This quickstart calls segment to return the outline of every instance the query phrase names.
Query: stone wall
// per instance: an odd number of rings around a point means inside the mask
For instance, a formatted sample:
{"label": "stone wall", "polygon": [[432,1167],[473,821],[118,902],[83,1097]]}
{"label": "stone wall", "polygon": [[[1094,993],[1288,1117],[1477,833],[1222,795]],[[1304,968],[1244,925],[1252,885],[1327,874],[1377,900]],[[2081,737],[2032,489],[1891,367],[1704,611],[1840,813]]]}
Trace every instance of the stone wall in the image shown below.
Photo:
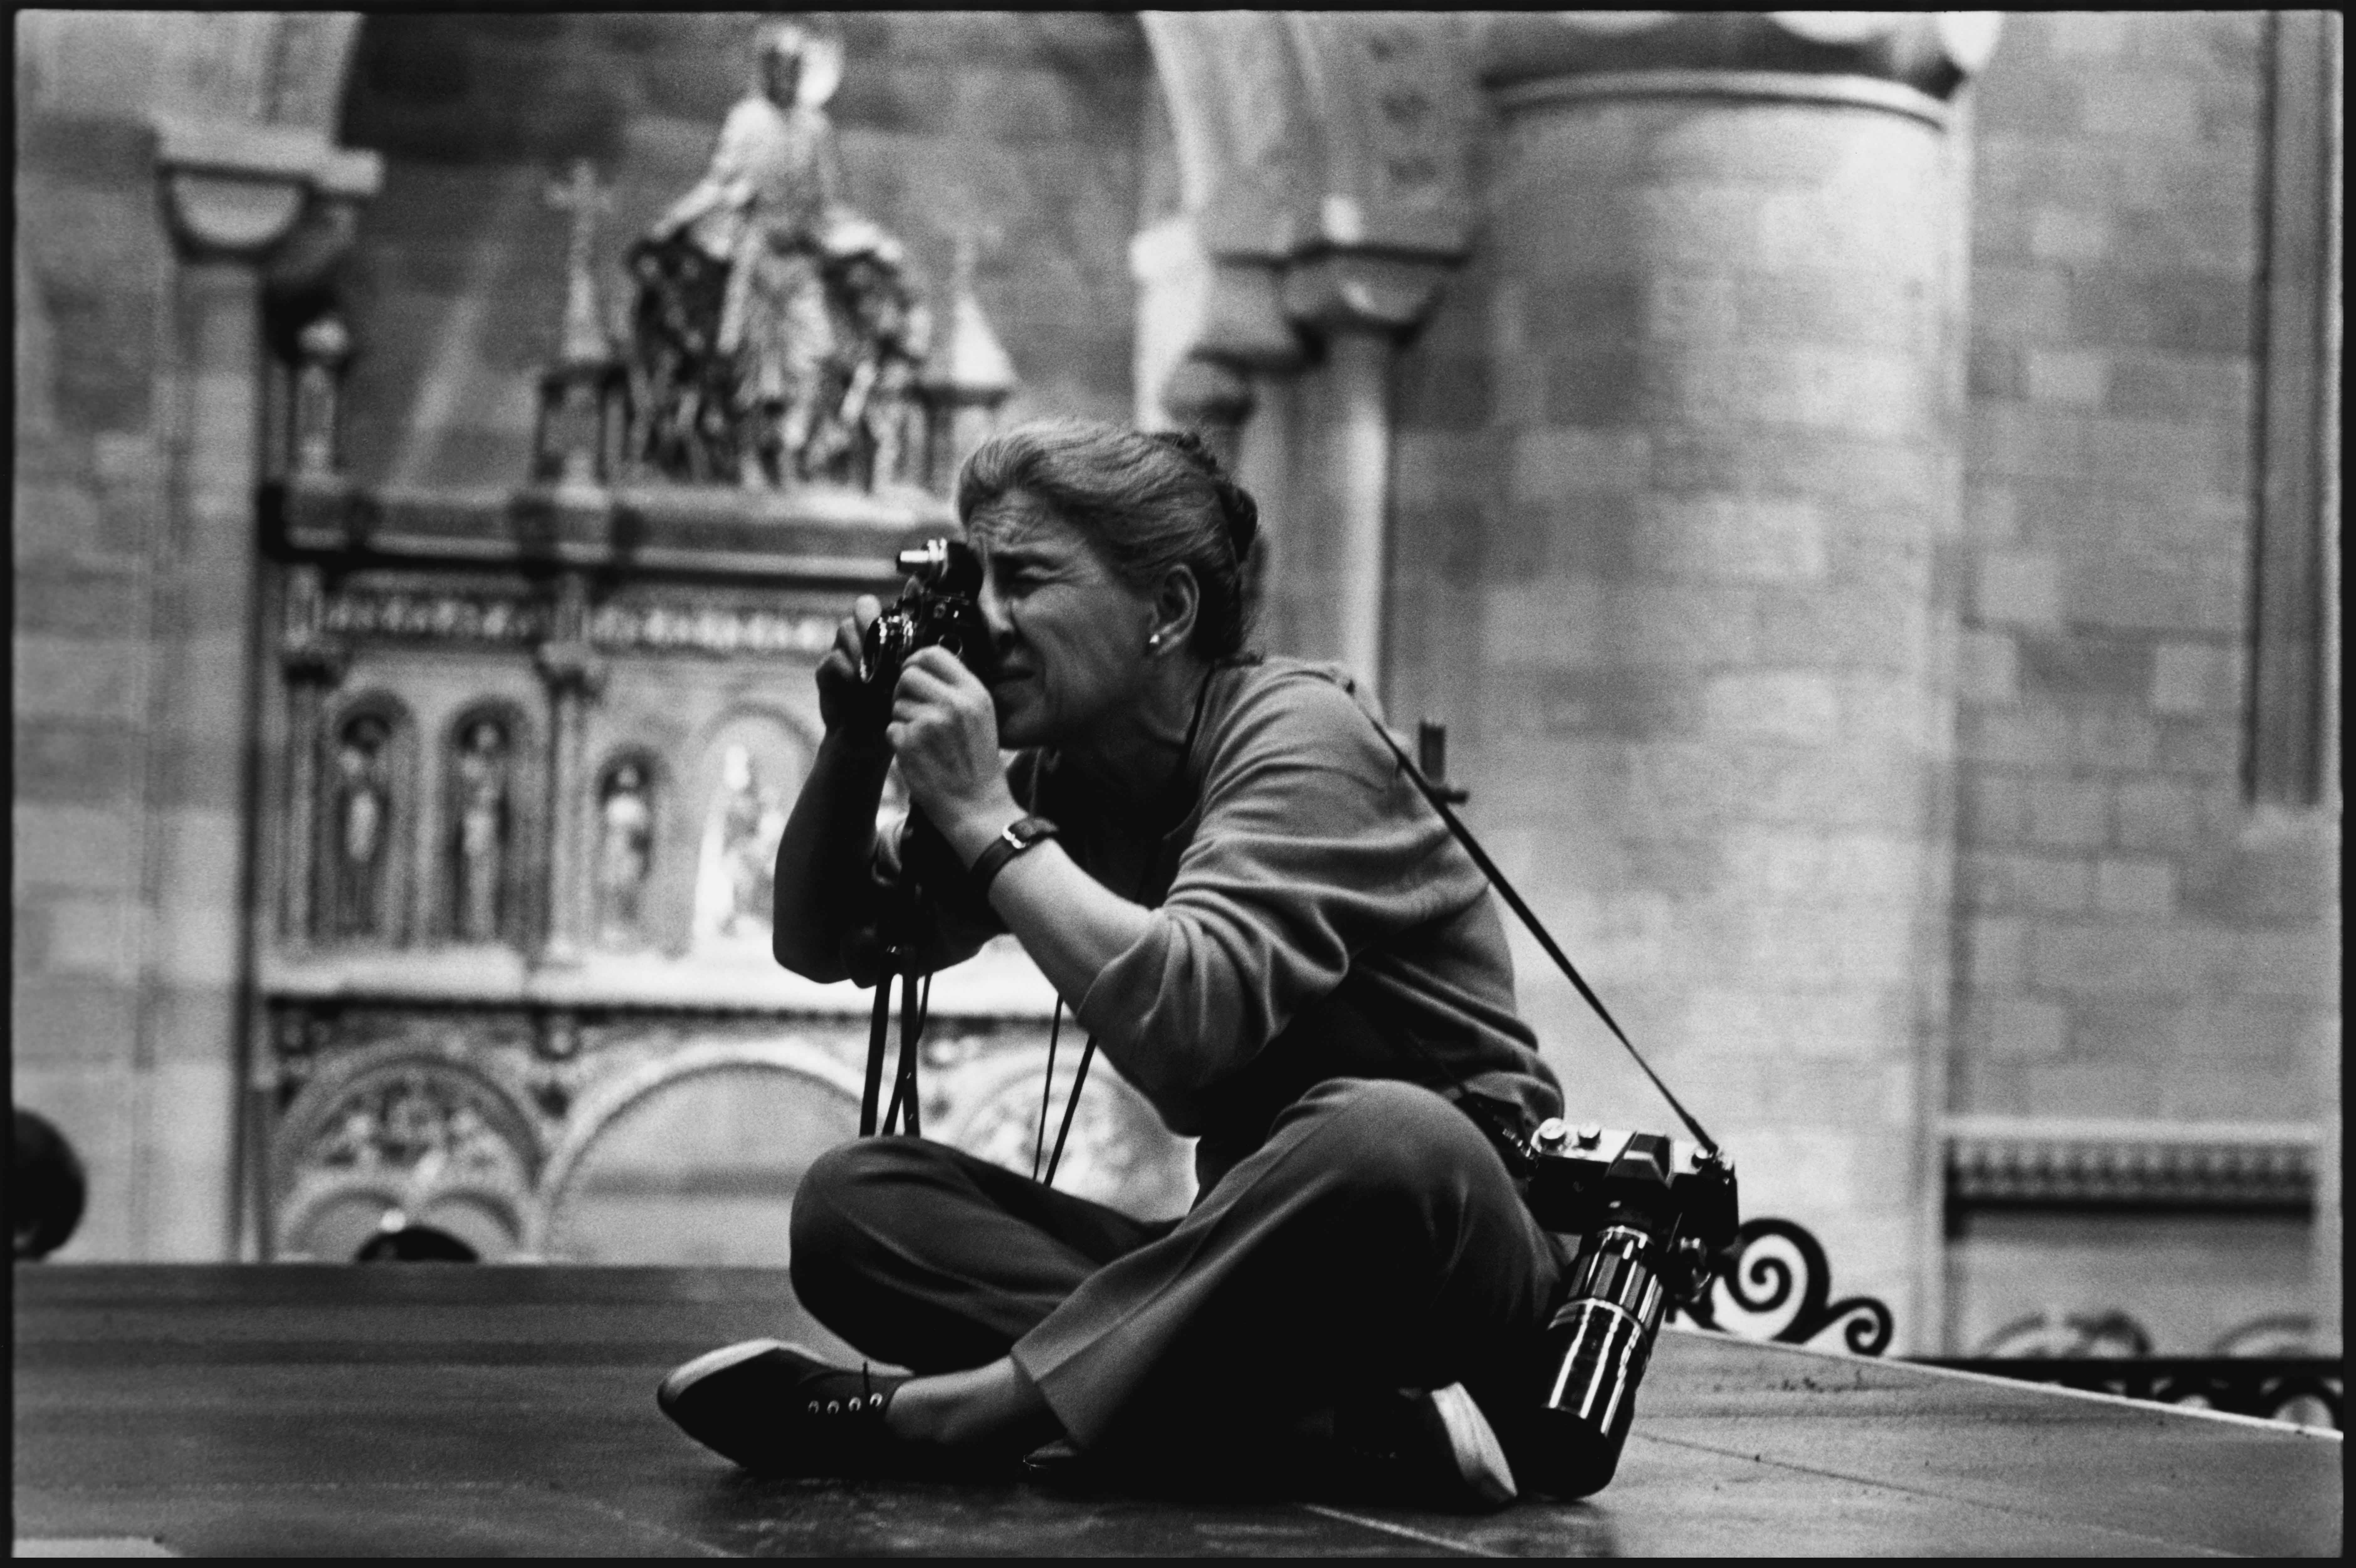
{"label": "stone wall", "polygon": [[2259,255],[2265,13],[2025,15],[2010,19],[1979,91],[1974,210],[1957,940],[1961,1001],[1951,1102],[1960,1112],[2036,1116],[2304,1121],[2319,1101],[2313,1068],[2338,1033],[2337,815],[2254,810],[2243,780],[2247,738]]}
{"label": "stone wall", "polygon": [[[627,242],[701,176],[726,111],[751,85],[753,16],[547,14],[373,16],[361,32],[344,121],[344,143],[385,154],[386,185],[365,216],[346,285],[359,355],[351,381],[350,469],[364,483],[506,485],[526,473],[533,414],[532,377],[554,349],[564,301],[565,217],[544,202],[550,177],[574,158],[590,157],[616,199],[599,248],[608,313],[622,311],[620,257]],[[1121,420],[1130,413],[1133,314],[1126,253],[1137,210],[1147,48],[1133,19],[1070,14],[867,13],[809,16],[845,39],[846,70],[828,110],[839,129],[849,202],[903,240],[920,280],[946,288],[957,229],[981,227],[977,294],[1023,381],[1005,416],[1065,412]]]}
{"label": "stone wall", "polygon": [[[16,1101],[55,1120],[93,1171],[118,1175],[165,1165],[212,1174],[177,1186],[199,1206],[224,1198],[230,1179],[229,1107],[220,1101],[219,1059],[226,1040],[191,1041],[174,1026],[179,1002],[219,989],[243,921],[236,858],[207,867],[217,893],[206,907],[162,910],[152,903],[167,858],[202,860],[245,809],[235,735],[209,734],[205,714],[174,714],[157,698],[166,670],[208,618],[202,593],[176,604],[168,589],[176,433],[169,428],[173,257],[158,209],[152,133],[126,73],[112,101],[45,73],[33,16],[17,16],[15,294],[17,328],[13,510],[14,942],[10,1019]],[[173,1256],[192,1227],[166,1202],[142,1204],[143,1181],[93,1180],[89,1212],[66,1257]],[[233,693],[246,679],[241,649],[217,674]],[[124,47],[125,71],[154,63],[153,50]]]}

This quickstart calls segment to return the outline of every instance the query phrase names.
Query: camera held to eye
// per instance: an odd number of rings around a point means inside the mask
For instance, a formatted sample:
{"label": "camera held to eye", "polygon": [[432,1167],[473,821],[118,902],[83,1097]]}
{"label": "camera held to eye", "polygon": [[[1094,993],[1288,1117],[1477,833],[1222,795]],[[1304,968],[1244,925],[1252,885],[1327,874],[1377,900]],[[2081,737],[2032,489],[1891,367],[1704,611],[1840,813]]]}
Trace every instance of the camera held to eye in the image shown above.
{"label": "camera held to eye", "polygon": [[898,565],[909,577],[896,604],[872,621],[864,633],[859,671],[862,684],[890,693],[908,659],[923,648],[938,646],[953,655],[987,683],[996,662],[994,641],[979,601],[984,575],[980,558],[969,545],[942,537],[898,553]]}
{"label": "camera held to eye", "polygon": [[1695,1301],[1708,1286],[1739,1227],[1738,1200],[1731,1159],[1722,1151],[1655,1134],[1570,1126],[1552,1118],[1506,1153],[1515,1177],[1526,1179],[1526,1203],[1543,1230],[1582,1239],[1562,1301],[1545,1337],[1541,1385],[1522,1450],[1538,1460],[1537,1472],[1519,1477],[1531,1490],[1565,1500],[1590,1496],[1612,1479],[1632,1420],[1636,1389],[1668,1305]]}

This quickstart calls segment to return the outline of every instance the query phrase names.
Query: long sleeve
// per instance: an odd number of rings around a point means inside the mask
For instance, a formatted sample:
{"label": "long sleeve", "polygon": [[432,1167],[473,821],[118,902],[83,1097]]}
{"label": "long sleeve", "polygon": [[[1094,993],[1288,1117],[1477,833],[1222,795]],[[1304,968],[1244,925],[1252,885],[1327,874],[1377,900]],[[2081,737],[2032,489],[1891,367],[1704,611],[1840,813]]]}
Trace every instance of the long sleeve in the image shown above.
{"label": "long sleeve", "polygon": [[1206,767],[1199,819],[1166,896],[1141,938],[1103,971],[1075,1012],[1142,1090],[1181,1101],[1248,1066],[1301,1012],[1333,993],[1366,949],[1462,910],[1482,897],[1484,884],[1372,732],[1372,718],[1331,680],[1306,673],[1254,682],[1222,725]]}

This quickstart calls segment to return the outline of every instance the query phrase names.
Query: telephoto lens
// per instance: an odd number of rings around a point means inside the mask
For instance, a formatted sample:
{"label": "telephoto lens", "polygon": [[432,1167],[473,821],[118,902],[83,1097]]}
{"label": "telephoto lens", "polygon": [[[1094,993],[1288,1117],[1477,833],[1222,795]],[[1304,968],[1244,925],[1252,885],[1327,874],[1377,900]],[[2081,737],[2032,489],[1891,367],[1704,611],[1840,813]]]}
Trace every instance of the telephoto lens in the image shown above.
{"label": "telephoto lens", "polygon": [[1551,1373],[1530,1434],[1530,1450],[1542,1460],[1538,1473],[1525,1477],[1531,1488],[1563,1501],[1584,1498],[1602,1489],[1613,1478],[1633,1418],[1636,1394],[1666,1303],[1660,1275],[1660,1242],[1637,1224],[1612,1224],[1586,1238],[1572,1269],[1568,1297],[1552,1320],[1545,1342],[1545,1364]]}

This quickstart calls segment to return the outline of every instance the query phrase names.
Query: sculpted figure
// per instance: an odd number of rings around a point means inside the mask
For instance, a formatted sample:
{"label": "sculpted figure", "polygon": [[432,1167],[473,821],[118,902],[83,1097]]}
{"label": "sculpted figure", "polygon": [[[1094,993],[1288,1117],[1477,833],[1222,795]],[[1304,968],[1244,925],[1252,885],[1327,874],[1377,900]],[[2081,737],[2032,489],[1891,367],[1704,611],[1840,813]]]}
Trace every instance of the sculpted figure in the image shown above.
{"label": "sculpted figure", "polygon": [[499,939],[500,884],[508,845],[509,813],[506,736],[498,725],[486,719],[471,725],[458,761],[459,807],[456,829],[456,922],[458,937],[466,941],[491,941]]}
{"label": "sculpted figure", "polygon": [[637,933],[641,915],[643,891],[650,868],[652,817],[640,768],[627,762],[615,771],[601,810],[602,836],[597,877],[605,932],[607,941],[626,940]]}
{"label": "sculpted figure", "polygon": [[381,934],[379,894],[391,808],[382,776],[386,728],[377,720],[363,717],[347,727],[337,751],[337,781],[335,811],[336,875],[333,918],[336,934],[347,937],[372,937]]}
{"label": "sculpted figure", "polygon": [[755,88],[729,113],[705,175],[648,230],[628,258],[637,287],[633,368],[637,461],[670,478],[766,489],[810,478],[864,485],[902,477],[910,443],[905,429],[928,328],[908,280],[900,244],[845,205],[835,132],[822,107],[841,76],[840,47],[789,22],[761,31]]}

